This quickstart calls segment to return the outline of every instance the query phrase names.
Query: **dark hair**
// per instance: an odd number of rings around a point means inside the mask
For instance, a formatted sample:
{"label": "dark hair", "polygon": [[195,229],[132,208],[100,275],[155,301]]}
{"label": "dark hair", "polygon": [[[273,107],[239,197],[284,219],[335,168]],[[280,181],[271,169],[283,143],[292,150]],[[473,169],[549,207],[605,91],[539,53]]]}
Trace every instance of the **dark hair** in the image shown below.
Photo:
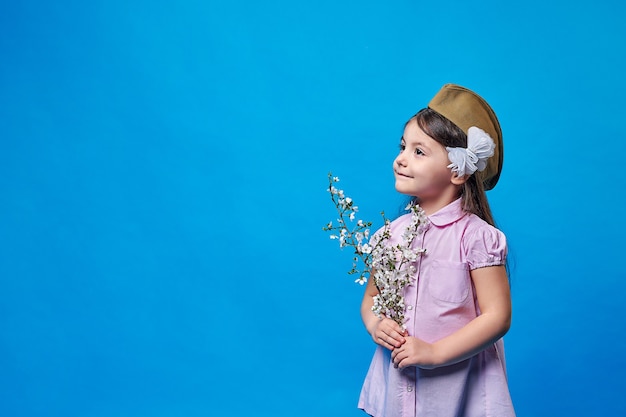
{"label": "dark hair", "polygon": [[[467,147],[467,135],[458,127],[446,118],[428,107],[421,110],[406,123],[415,120],[420,128],[430,137],[445,147]],[[464,211],[475,214],[494,227],[495,225],[482,180],[477,175],[472,174],[463,185],[460,190],[461,204]],[[419,202],[416,196],[412,199]]]}

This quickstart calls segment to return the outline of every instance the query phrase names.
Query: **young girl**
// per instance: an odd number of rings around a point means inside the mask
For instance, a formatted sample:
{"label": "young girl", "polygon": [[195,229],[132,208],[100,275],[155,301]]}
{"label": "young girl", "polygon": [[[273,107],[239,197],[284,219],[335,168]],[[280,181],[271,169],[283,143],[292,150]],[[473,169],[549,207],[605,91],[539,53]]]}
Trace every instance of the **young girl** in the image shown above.
{"label": "young girl", "polygon": [[[389,318],[378,317],[372,312],[373,298],[379,292],[370,278],[362,303],[361,314],[366,329],[378,345],[365,380],[358,406],[371,416],[506,417],[515,415],[507,386],[502,338],[509,328],[511,319],[511,305],[508,278],[505,266],[507,250],[505,236],[495,227],[484,190],[495,186],[501,170],[503,153],[501,129],[494,112],[484,100],[472,91],[449,83],[441,89],[428,105],[406,123],[399,154],[393,163],[396,190],[411,197],[424,209],[429,221],[425,231],[414,239],[414,245],[428,251],[416,261],[416,274],[404,293],[406,331]],[[391,243],[398,243],[411,218],[411,213],[397,218],[391,225]]]}

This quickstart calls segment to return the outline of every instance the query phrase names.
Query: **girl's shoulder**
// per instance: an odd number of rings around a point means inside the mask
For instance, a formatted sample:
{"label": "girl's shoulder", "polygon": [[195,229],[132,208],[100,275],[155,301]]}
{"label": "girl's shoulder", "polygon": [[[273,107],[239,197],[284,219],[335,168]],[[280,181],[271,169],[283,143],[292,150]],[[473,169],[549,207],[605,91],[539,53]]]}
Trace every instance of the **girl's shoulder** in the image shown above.
{"label": "girl's shoulder", "polygon": [[474,232],[493,233],[500,234],[504,234],[501,230],[494,226],[488,223],[484,220],[475,214],[471,213],[466,213],[463,219],[465,220],[466,226],[466,230]]}
{"label": "girl's shoulder", "polygon": [[505,263],[507,252],[507,242],[505,234],[496,227],[491,225],[476,215],[469,213],[464,217],[465,222],[464,231],[461,240],[461,245],[464,252],[470,265],[470,269],[474,269],[486,266],[499,265]]}

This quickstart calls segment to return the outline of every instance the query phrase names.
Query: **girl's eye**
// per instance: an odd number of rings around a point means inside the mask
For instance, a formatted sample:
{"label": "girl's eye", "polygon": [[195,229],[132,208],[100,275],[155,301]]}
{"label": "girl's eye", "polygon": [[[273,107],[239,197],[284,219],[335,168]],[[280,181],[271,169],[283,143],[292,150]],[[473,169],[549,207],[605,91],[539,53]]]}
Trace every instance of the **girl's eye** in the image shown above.
{"label": "girl's eye", "polygon": [[423,155],[424,153],[421,149],[417,148],[416,147],[415,154],[418,155]]}
{"label": "girl's eye", "polygon": [[400,152],[404,151],[406,149],[406,145],[402,143],[399,146],[399,148]]}

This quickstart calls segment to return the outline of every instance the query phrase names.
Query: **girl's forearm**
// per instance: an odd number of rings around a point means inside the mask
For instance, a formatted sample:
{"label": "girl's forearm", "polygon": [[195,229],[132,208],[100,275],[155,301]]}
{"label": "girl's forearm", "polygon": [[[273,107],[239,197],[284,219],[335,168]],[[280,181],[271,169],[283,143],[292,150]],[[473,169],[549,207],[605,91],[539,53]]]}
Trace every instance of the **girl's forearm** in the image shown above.
{"label": "girl's forearm", "polygon": [[380,319],[373,313],[371,309],[373,305],[373,298],[366,294],[363,299],[361,306],[361,317],[364,325],[369,334],[372,335],[375,329],[377,323]]}
{"label": "girl's forearm", "polygon": [[495,313],[482,314],[454,333],[432,344],[434,357],[433,362],[438,366],[444,366],[454,364],[471,357],[483,350],[505,335],[510,326],[510,313]]}

